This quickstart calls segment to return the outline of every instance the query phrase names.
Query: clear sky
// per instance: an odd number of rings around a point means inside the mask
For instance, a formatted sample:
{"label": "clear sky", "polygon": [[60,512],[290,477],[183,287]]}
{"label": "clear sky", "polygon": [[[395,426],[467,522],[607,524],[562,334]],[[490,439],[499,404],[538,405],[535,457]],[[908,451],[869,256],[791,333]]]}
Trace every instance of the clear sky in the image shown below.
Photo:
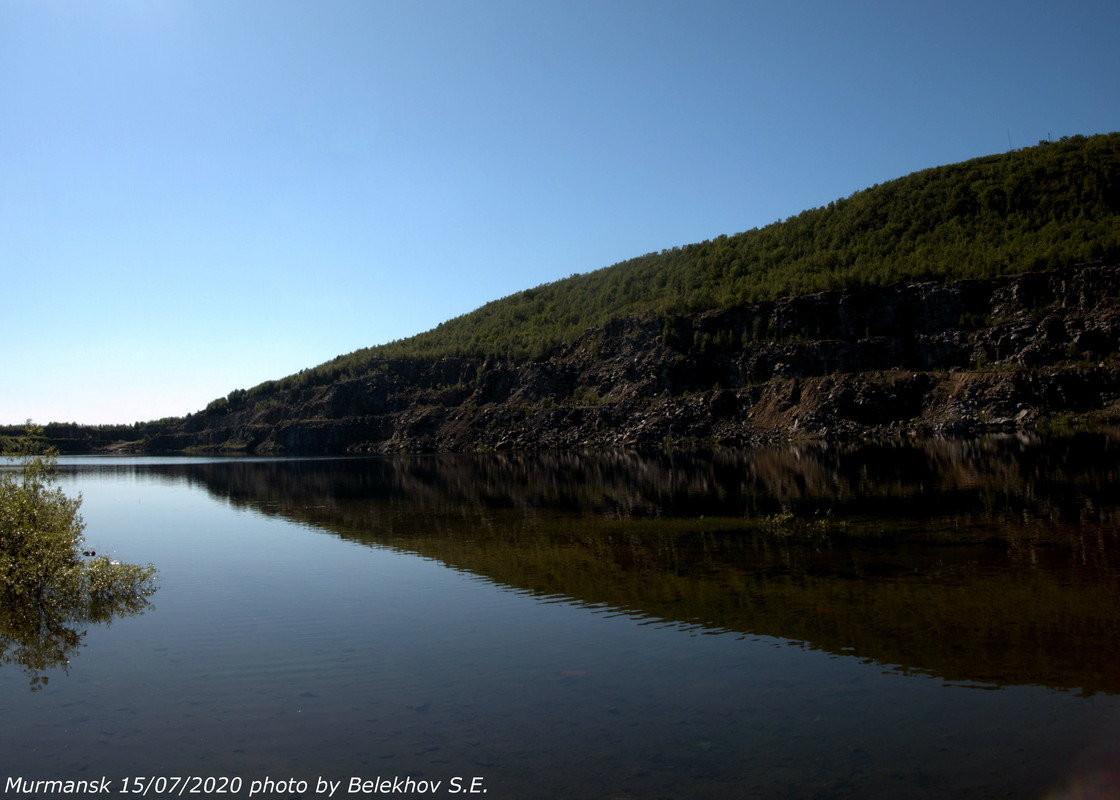
{"label": "clear sky", "polygon": [[497,297],[657,250],[758,227],[916,170],[1035,144],[1041,139],[1120,130],[1120,4],[1116,0],[917,2],[643,0],[0,0],[0,422],[130,423],[199,411],[212,399],[362,348],[419,333]]}

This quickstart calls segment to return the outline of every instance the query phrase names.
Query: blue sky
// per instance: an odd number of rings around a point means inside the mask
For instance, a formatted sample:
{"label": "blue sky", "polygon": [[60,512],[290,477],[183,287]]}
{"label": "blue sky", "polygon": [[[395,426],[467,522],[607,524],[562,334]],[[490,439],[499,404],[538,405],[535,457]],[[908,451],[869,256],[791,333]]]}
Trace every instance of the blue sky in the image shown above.
{"label": "blue sky", "polygon": [[1120,3],[1103,2],[689,2],[260,0],[0,0],[0,422],[128,423],[197,411],[213,399],[360,348],[410,336],[498,297],[641,254],[761,226],[916,170],[1035,144],[1041,138],[1120,131]]}

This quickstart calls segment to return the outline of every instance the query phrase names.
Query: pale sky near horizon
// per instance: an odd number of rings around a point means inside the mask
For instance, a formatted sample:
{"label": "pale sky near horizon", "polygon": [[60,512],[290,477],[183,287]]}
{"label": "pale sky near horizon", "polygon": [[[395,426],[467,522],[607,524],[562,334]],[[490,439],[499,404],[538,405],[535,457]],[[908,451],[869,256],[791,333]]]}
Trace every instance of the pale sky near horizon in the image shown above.
{"label": "pale sky near horizon", "polygon": [[130,423],[198,411],[214,398],[316,365],[343,353],[416,334],[501,296],[658,250],[758,227],[916,170],[1035,144],[1041,139],[1120,131],[1120,2],[1088,2],[757,2],[564,0],[398,0],[0,0],[0,422]]}

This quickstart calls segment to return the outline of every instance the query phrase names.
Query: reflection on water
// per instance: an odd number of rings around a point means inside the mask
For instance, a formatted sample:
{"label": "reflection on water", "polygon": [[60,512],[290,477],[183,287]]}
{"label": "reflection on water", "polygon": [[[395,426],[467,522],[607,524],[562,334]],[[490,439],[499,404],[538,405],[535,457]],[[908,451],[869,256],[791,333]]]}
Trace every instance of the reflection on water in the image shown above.
{"label": "reflection on water", "polygon": [[561,453],[380,459],[216,462],[136,467],[171,480],[186,480],[233,504],[296,520],[353,541],[415,553],[527,593],[701,629],[788,638],[828,652],[862,657],[960,682],[990,685],[1033,684],[1095,692],[1120,693],[1120,514],[1120,444],[1108,436],[1085,434],[1061,440],[1011,436],[836,448],[814,445],[708,455]]}
{"label": "reflection on water", "polygon": [[0,666],[16,666],[26,674],[31,691],[40,691],[48,685],[51,671],[68,672],[71,659],[76,657],[89,627],[93,625],[108,625],[115,619],[142,613],[151,606],[147,597],[132,595],[114,597],[91,603],[87,597],[36,597],[0,590]]}
{"label": "reflection on water", "polygon": [[483,775],[490,797],[833,797],[1058,796],[1095,781],[1112,791],[1120,745],[1120,458],[1120,442],[1109,434],[1009,437],[839,448],[811,445],[699,455],[562,453],[297,460],[67,459],[66,480],[84,493],[88,535],[121,543],[123,558],[159,563],[164,580],[159,610],[105,632],[91,632],[79,667],[44,691],[15,700],[0,668],[0,713],[25,720],[19,747],[0,757],[0,778],[18,769],[58,778],[51,770],[117,770],[209,770],[251,778],[271,774],[381,777],[414,773],[433,779]]}

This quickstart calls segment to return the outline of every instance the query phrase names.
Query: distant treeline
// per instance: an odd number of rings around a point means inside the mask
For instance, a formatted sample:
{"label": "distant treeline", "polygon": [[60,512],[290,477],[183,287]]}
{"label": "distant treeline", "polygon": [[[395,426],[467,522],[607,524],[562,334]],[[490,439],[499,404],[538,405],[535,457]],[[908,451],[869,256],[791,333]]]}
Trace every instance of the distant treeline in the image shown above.
{"label": "distant treeline", "polygon": [[[162,430],[172,419],[148,422],[139,422],[129,425],[83,425],[76,423],[63,423],[53,422],[41,426],[44,443],[52,446],[64,453],[79,453],[93,451],[117,442],[134,442],[153,435]],[[0,426],[0,452],[7,452],[16,441],[27,433],[27,425]]]}
{"label": "distant treeline", "polygon": [[493,302],[417,336],[355,351],[311,369],[215,400],[210,411],[246,404],[278,391],[322,385],[364,374],[375,359],[459,356],[517,359],[546,357],[553,349],[614,318],[654,312],[668,317],[827,290],[912,281],[982,278],[1120,257],[1120,132],[1092,137],[1075,136],[1038,146],[917,172],[759,229],[641,256],[600,270],[532,288]]}

